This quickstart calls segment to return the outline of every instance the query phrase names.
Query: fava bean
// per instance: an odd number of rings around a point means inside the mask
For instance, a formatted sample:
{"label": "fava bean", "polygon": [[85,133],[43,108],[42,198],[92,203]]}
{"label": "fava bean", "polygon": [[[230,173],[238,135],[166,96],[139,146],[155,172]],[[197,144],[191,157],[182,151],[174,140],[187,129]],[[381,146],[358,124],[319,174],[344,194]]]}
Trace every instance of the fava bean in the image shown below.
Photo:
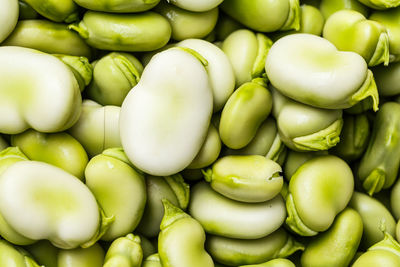
{"label": "fava bean", "polygon": [[364,59],[359,55],[353,52],[346,52],[338,51],[336,47],[327,40],[317,36],[309,34],[303,34],[299,33],[286,36],[278,40],[271,48],[268,54],[265,66],[266,73],[273,86],[283,94],[297,101],[320,108],[333,109],[349,108],[365,98],[372,97],[374,111],[378,109],[379,96],[371,71],[367,69],[367,65]]}
{"label": "fava bean", "polygon": [[354,10],[361,13],[362,14],[366,17],[368,16],[369,11],[367,7],[360,3],[360,1],[356,0],[321,0],[319,7],[322,13],[326,20],[330,15],[331,15],[340,10]]}
{"label": "fava bean", "polygon": [[23,0],[28,4],[36,11],[41,15],[51,20],[56,22],[60,22],[65,21],[66,23],[70,23],[78,19],[78,7],[73,0]]}
{"label": "fava bean", "polygon": [[267,236],[279,228],[285,220],[286,214],[282,197],[278,195],[271,200],[259,203],[248,203],[236,201],[228,198],[214,191],[211,186],[204,182],[200,182],[191,189],[191,199],[189,205],[189,212],[194,219],[198,220],[207,233],[218,235],[231,238],[250,239],[255,239]]}
{"label": "fava bean", "polygon": [[354,188],[353,174],[350,168],[344,161],[337,157],[329,155],[317,157],[309,160],[298,168],[290,180],[289,187],[289,193],[287,197],[286,204],[288,215],[286,222],[290,229],[299,234],[305,236],[313,236],[328,229],[332,224],[337,214],[341,212],[347,205],[351,198]]}
{"label": "fava bean", "polygon": [[118,267],[122,266],[131,267],[140,267],[142,262],[143,256],[143,252],[141,246],[141,238],[132,234],[128,234],[127,236],[118,238],[113,241],[106,254],[103,267]]}
{"label": "fava bean", "polygon": [[83,7],[90,10],[117,13],[124,13],[141,12],[149,10],[158,4],[160,0],[74,0],[74,2]]}
{"label": "fava bean", "polygon": [[[177,173],[187,167],[197,155],[206,137],[211,117],[213,105],[212,94],[206,70],[199,59],[204,60],[198,53],[186,48],[172,48],[154,56],[143,72],[140,82],[133,88],[125,99],[121,109],[120,124],[121,139],[125,152],[132,163],[144,172],[154,175],[169,175]],[[180,116],[178,121],[176,116]]]}
{"label": "fava bean", "polygon": [[77,248],[70,250],[59,250],[58,255],[57,267],[102,267],[103,265],[104,257],[105,253],[100,245],[96,243],[92,246],[88,248]]}
{"label": "fava bean", "polygon": [[67,25],[38,19],[39,20],[23,20],[18,22],[16,28],[12,33],[1,45],[14,46],[20,46],[39,50],[47,53],[80,56],[91,58],[92,53],[91,49],[78,34],[69,30]]}
{"label": "fava bean", "polygon": [[3,0],[0,4],[0,23],[2,26],[0,29],[0,43],[7,38],[7,37],[14,29],[18,21],[19,9],[18,1],[16,0]]}
{"label": "fava bean", "polygon": [[84,15],[82,20],[77,24],[70,25],[69,28],[77,32],[91,46],[96,48],[106,50],[127,51],[151,51],[162,47],[169,41],[171,34],[171,27],[167,20],[159,14],[152,12],[146,12],[134,14],[114,14],[91,11],[87,11]]}
{"label": "fava bean", "polygon": [[228,156],[218,159],[213,165],[213,166],[204,172],[206,181],[210,183],[211,186],[214,190],[227,197],[234,200],[246,202],[263,202],[272,199],[281,191],[283,183],[283,178],[281,175],[282,169],[277,163],[262,156],[256,155],[249,155],[247,156]]}
{"label": "fava bean", "polygon": [[352,51],[357,53],[365,59],[369,66],[373,66],[381,64],[388,65],[389,63],[389,36],[384,26],[376,21],[368,20],[359,12],[351,10],[341,10],[330,16],[326,21],[323,32],[323,37],[333,43],[340,51]]}
{"label": "fava bean", "polygon": [[158,238],[158,250],[161,261],[163,267],[185,267],[189,266],[194,267],[213,267],[214,265],[213,261],[209,254],[204,250],[205,235],[204,230],[198,222],[190,216],[172,204],[167,200],[163,198],[164,214],[160,227],[161,231]]}

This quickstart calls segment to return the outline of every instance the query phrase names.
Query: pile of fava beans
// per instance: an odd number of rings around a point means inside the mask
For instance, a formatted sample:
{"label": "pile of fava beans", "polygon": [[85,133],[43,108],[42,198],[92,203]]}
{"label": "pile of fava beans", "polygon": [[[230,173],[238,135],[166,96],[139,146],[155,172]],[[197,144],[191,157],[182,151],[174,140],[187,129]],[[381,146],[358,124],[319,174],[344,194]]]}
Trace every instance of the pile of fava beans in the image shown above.
{"label": "pile of fava beans", "polygon": [[347,267],[400,267],[400,49],[400,0],[18,0],[0,0],[0,267]]}

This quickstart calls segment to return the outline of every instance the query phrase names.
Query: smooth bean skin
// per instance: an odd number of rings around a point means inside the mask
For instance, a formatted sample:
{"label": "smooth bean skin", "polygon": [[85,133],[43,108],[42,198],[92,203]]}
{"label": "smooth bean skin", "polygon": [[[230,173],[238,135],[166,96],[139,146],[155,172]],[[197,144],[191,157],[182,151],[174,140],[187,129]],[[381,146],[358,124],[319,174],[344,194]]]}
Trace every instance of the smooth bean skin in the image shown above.
{"label": "smooth bean skin", "polygon": [[39,17],[39,14],[29,5],[21,0],[18,1],[19,5],[19,20],[36,19]]}
{"label": "smooth bean skin", "polygon": [[339,136],[341,132],[343,123],[341,110],[332,110],[317,108],[294,101],[284,96],[277,90],[271,86],[274,106],[273,114],[276,119],[280,137],[283,143],[292,150],[299,151],[315,151],[326,150],[336,145],[340,140]]}
{"label": "smooth bean skin", "polygon": [[390,61],[400,61],[400,28],[399,24],[400,20],[400,7],[396,7],[398,8],[393,8],[388,10],[380,11],[375,11],[370,15],[369,19],[376,21],[382,24],[386,29],[388,33],[389,37],[389,43]]}
{"label": "smooth bean skin", "polygon": [[218,131],[211,123],[209,127],[206,138],[200,150],[196,156],[193,160],[186,168],[193,169],[198,169],[206,167],[210,165],[217,160],[221,150],[221,146],[222,146]]}
{"label": "smooth bean skin", "polygon": [[47,267],[58,267],[57,263],[58,259],[58,253],[60,249],[54,246],[47,240],[40,240],[31,245],[24,247],[33,257],[38,263]]}
{"label": "smooth bean skin", "polygon": [[65,21],[66,23],[70,23],[78,19],[78,7],[73,0],[23,0],[28,4],[36,11],[41,15],[51,20],[56,22],[60,22]]}
{"label": "smooth bean skin", "polygon": [[400,104],[393,102],[387,102],[381,106],[380,110],[375,118],[371,136],[367,149],[362,158],[358,170],[358,178],[362,183],[364,189],[371,195],[383,189],[391,187],[395,181],[397,177],[400,164],[400,148],[398,136],[398,132],[400,131]]}
{"label": "smooth bean skin", "polygon": [[228,36],[224,40],[221,48],[228,57],[230,61],[234,71],[236,82],[236,88],[247,82],[249,82],[253,79],[261,76],[264,72],[264,64],[269,50],[273,42],[266,35],[259,33],[255,33],[246,29],[240,29],[233,32]]}
{"label": "smooth bean skin", "polygon": [[9,34],[13,31],[18,21],[19,11],[19,5],[17,0],[3,0],[0,4],[0,25],[3,25],[0,29],[0,43],[7,38]]}
{"label": "smooth bean skin", "polygon": [[220,136],[223,143],[230,148],[235,149],[239,149],[244,147],[249,144],[254,137],[260,125],[268,116],[272,107],[272,98],[270,93],[267,88],[260,84],[253,81],[244,84],[240,87],[231,95],[223,109],[220,121],[219,130]]}
{"label": "smooth bean skin", "polygon": [[245,240],[241,239],[234,239],[213,235],[208,235],[207,238],[206,245],[207,249],[215,260],[221,263],[231,266],[235,266],[249,264],[259,264],[275,258],[286,257],[299,250],[303,250],[304,246],[296,242],[284,229],[278,229],[278,230],[265,237],[258,239]]}
{"label": "smooth bean skin", "polygon": [[118,128],[120,108],[121,107],[108,105],[109,106],[103,106],[91,100],[84,100],[82,104],[82,112],[77,122],[68,130],[71,135],[80,142],[87,152],[90,157],[100,154],[102,151],[108,148],[121,147],[121,143],[119,133],[119,126]]}
{"label": "smooth bean skin", "polygon": [[260,0],[249,1],[243,0],[232,0],[228,1],[224,1],[220,6],[223,11],[232,17],[251,29],[262,32],[271,32],[279,30],[299,29],[299,1],[283,0],[285,1],[273,0],[264,1]]}
{"label": "smooth bean skin", "polygon": [[385,231],[384,239],[380,241],[372,246],[355,261],[352,267],[370,267],[381,266],[394,267],[400,265],[400,255],[399,257],[400,249],[400,244],[394,240],[392,236]]}
{"label": "smooth bean skin", "polygon": [[206,59],[208,63],[206,68],[209,76],[210,83],[212,88],[213,96],[213,111],[214,113],[222,109],[226,102],[233,92],[235,88],[235,78],[232,66],[228,58],[222,50],[215,45],[209,42],[203,40],[197,39],[189,39],[178,43],[177,46],[192,49],[197,52]]}
{"label": "smooth bean skin", "polygon": [[320,232],[327,230],[332,224],[337,214],[341,212],[347,205],[350,200],[353,193],[354,185],[353,175],[349,166],[341,159],[335,156],[327,155],[329,156],[320,156],[309,160],[298,168],[290,180],[289,187],[289,195],[287,196],[286,205],[288,212],[288,217],[286,220],[287,225],[294,231],[299,234],[305,236],[313,236]]}
{"label": "smooth bean skin", "polygon": [[103,153],[92,158],[87,165],[85,172],[86,184],[94,195],[99,204],[103,209],[107,217],[115,216],[115,220],[106,233],[102,237],[103,240],[110,241],[116,238],[127,234],[133,231],[139,223],[142,216],[146,201],[146,188],[143,175],[135,170],[127,158],[122,149],[114,148],[103,151]]}
{"label": "smooth bean skin", "polygon": [[263,156],[257,155],[249,155],[245,156],[226,156],[218,159],[211,167],[205,171],[205,180],[210,183],[211,187],[216,191],[225,196],[231,199],[239,201],[252,203],[263,202],[272,199],[281,191],[283,184],[283,178],[281,175],[282,169],[280,165],[273,161]]}
{"label": "smooth bean skin", "polygon": [[292,177],[299,167],[309,160],[316,157],[329,154],[326,152],[328,151],[319,151],[301,152],[290,150],[289,150],[284,164],[283,165],[283,170],[284,176],[288,182],[291,178]]}
{"label": "smooth bean skin", "polygon": [[93,81],[87,89],[86,92],[89,98],[97,102],[102,105],[110,105],[121,106],[124,99],[131,89],[139,82],[141,74],[143,71],[143,67],[139,60],[131,54],[119,52],[112,52],[93,63]]}
{"label": "smooth bean skin", "polygon": [[257,131],[254,137],[249,144],[244,147],[240,149],[227,149],[224,154],[231,155],[260,155],[272,160],[278,163],[278,164],[282,164],[285,159],[286,153],[286,148],[279,136],[278,130],[276,125],[276,121],[272,117],[268,117],[260,126]]}
{"label": "smooth bean skin", "polygon": [[252,265],[244,265],[238,267],[295,267],[294,263],[287,259],[280,258],[278,259],[274,259],[264,263]]}
{"label": "smooth bean skin", "polygon": [[159,257],[158,253],[156,254],[150,255],[150,256],[146,258],[143,262],[142,267],[162,267],[160,258]]}
{"label": "smooth bean skin", "polygon": [[400,5],[400,1],[398,0],[358,0],[358,1],[367,6],[374,9],[381,10],[385,10],[387,9],[396,7]]}
{"label": "smooth bean skin", "polygon": [[[54,245],[60,248],[69,249],[89,245],[96,241],[102,233],[109,225],[105,223],[107,219],[100,214],[96,200],[90,191],[79,179],[59,168],[43,162],[33,161],[19,161],[8,167],[2,175],[0,181],[3,192],[1,198],[0,211],[4,219],[15,231],[28,238],[34,240],[48,239]],[[71,230],[65,231],[63,227],[67,221]],[[31,218],[37,218],[34,222]]]}
{"label": "smooth bean skin", "polygon": [[172,0],[171,3],[183,9],[184,9],[195,12],[202,12],[210,10],[217,7],[224,0],[206,0],[202,1],[190,0]]}
{"label": "smooth bean skin", "polygon": [[340,10],[353,10],[359,12],[365,16],[366,18],[368,15],[369,11],[367,7],[360,3],[360,1],[356,0],[321,0],[319,7],[322,13],[325,18],[326,19],[334,13]]}
{"label": "smooth bean skin", "polygon": [[384,26],[376,21],[368,20],[359,12],[352,10],[341,10],[330,16],[326,21],[323,32],[323,37],[333,43],[340,51],[352,51],[357,53],[365,59],[369,66],[373,66],[381,64],[388,65],[389,63],[389,36]]}
{"label": "smooth bean skin", "polygon": [[66,64],[73,73],[75,78],[77,81],[79,85],[80,91],[82,92],[85,88],[91,82],[93,74],[93,68],[88,59],[84,57],[79,56],[75,56],[56,54],[52,54],[61,60],[64,64]]}
{"label": "smooth bean skin", "polygon": [[357,211],[360,215],[362,219],[364,227],[362,240],[361,245],[362,247],[366,248],[376,243],[382,239],[384,235],[380,229],[382,223],[384,222],[387,232],[391,235],[395,235],[396,226],[396,222],[388,209],[380,202],[376,199],[364,194],[358,192],[354,192],[351,200],[349,206]]}
{"label": "smooth bean skin", "polygon": [[[189,212],[203,227],[207,233],[218,235],[231,238],[250,239],[255,239],[267,236],[279,228],[283,223],[286,216],[286,211],[284,207],[284,202],[280,194],[268,201],[259,203],[248,203],[236,201],[228,198],[216,192],[205,182],[199,182],[191,189],[191,199],[189,205]],[[268,220],[268,224],[264,223]]]}
{"label": "smooth bean skin", "polygon": [[155,55],[146,67],[138,84],[129,92],[122,105],[119,125],[123,147],[130,160],[136,167],[149,174],[159,176],[166,176],[178,173],[187,167],[193,160],[201,149],[207,135],[213,108],[212,90],[209,81],[207,72],[202,63],[205,63],[204,58],[199,54],[188,48],[174,47]]}
{"label": "smooth bean skin", "polygon": [[344,121],[343,127],[340,136],[340,142],[334,147],[329,151],[348,162],[352,162],[357,159],[361,157],[366,148],[367,147],[370,135],[370,131],[369,122],[366,114],[364,113],[357,115],[345,115],[343,119]]}
{"label": "smooth bean skin", "polygon": [[113,241],[106,254],[103,267],[118,267],[122,266],[131,267],[140,267],[142,262],[143,256],[143,252],[141,246],[141,238],[132,234],[128,234],[127,236],[118,238]]}
{"label": "smooth bean skin", "polygon": [[162,204],[162,199],[166,199],[171,202],[175,206],[184,210],[186,209],[189,201],[189,185],[184,182],[182,176],[178,174],[170,176],[165,177],[147,176],[145,180],[146,183],[147,197],[146,205],[144,211],[143,216],[137,229],[137,231],[150,238],[157,236],[160,230],[160,225],[165,212]]}
{"label": "smooth bean skin", "polygon": [[59,250],[58,255],[57,267],[103,267],[104,255],[105,255],[104,251],[100,245],[96,243],[92,246],[88,248],[77,248],[70,250]]}
{"label": "smooth bean skin", "polygon": [[367,67],[365,60],[358,53],[350,52],[338,51],[334,45],[326,39],[310,34],[299,33],[286,36],[275,42],[269,51],[265,65],[266,74],[274,87],[282,94],[299,102],[316,107],[328,109],[337,109],[348,108],[369,97],[372,97],[375,112],[378,109],[379,97],[372,73]]}
{"label": "smooth bean skin", "polygon": [[24,154],[31,160],[42,161],[61,168],[70,173],[81,180],[84,180],[84,171],[88,161],[88,157],[85,150],[79,142],[70,135],[66,133],[55,133],[49,134],[43,133],[30,129],[20,134],[11,136],[11,145],[19,147]]}
{"label": "smooth bean skin", "polygon": [[0,265],[2,266],[23,267],[40,267],[25,251],[20,248],[16,248],[10,243],[4,240],[0,240]]}
{"label": "smooth bean skin", "polygon": [[375,68],[373,68],[373,71],[378,90],[380,95],[385,96],[392,96],[400,94],[400,63],[395,62],[388,65],[390,66],[378,66]]}
{"label": "smooth bean skin", "polygon": [[203,38],[209,35],[214,28],[217,22],[219,12],[218,7],[204,12],[192,12],[178,7],[173,5],[174,1],[169,1],[173,4],[168,4],[166,0],[162,0],[154,9],[156,12],[160,14],[168,20],[171,26],[172,33],[171,34],[172,39],[179,41],[192,38]]}
{"label": "smooth bean skin", "polygon": [[41,132],[51,133],[65,130],[72,126],[77,120],[80,114],[81,95],[78,84],[73,74],[67,66],[55,57],[35,50],[21,47],[0,46],[0,61],[2,64],[0,67],[0,79],[2,82],[0,85],[0,115],[2,119],[0,123],[0,133],[17,134],[31,128]]}
{"label": "smooth bean skin", "polygon": [[91,11],[87,11],[79,24],[69,25],[70,29],[77,31],[82,38],[91,46],[99,49],[106,50],[133,52],[142,52],[155,50],[164,46],[169,41],[171,34],[171,27],[167,20],[159,14],[152,12],[146,12],[135,14],[116,14]]}
{"label": "smooth bean skin", "polygon": [[189,266],[194,267],[213,267],[214,265],[213,260],[204,248],[204,244],[206,236],[204,231],[200,224],[194,219],[172,204],[168,200],[163,199],[164,210],[165,210],[163,219],[160,227],[161,231],[158,238],[158,250],[161,261],[163,267],[185,267]]}
{"label": "smooth bean skin", "polygon": [[146,11],[151,9],[158,4],[160,0],[74,0],[74,2],[83,7],[90,10],[107,12],[116,13],[130,13],[141,12]]}
{"label": "smooth bean skin", "polygon": [[347,208],[339,214],[337,216],[331,227],[325,232],[312,239],[301,256],[301,263],[303,267],[336,266],[348,266],[353,258],[360,243],[363,231],[363,223],[360,215],[355,210]]}
{"label": "smooth bean skin", "polygon": [[23,20],[18,22],[15,29],[12,33],[1,45],[16,46],[20,46],[39,50],[46,53],[71,55],[78,56],[83,56],[91,59],[91,49],[78,34],[69,30],[68,29],[67,25],[38,19],[39,20]]}

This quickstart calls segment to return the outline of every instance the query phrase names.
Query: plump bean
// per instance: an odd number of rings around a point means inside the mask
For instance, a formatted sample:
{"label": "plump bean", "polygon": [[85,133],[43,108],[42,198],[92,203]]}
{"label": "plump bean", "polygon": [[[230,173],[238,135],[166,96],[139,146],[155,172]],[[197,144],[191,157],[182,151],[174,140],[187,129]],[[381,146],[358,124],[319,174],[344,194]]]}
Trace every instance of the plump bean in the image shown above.
{"label": "plump bean", "polygon": [[229,1],[224,1],[221,5],[222,10],[232,17],[234,18],[251,29],[262,32],[271,32],[281,30],[299,29],[299,8],[299,1],[295,0],[286,0],[282,1],[276,0],[269,1],[257,0],[252,1],[240,0],[231,0]]}
{"label": "plump bean", "polygon": [[[14,163],[5,170],[0,181],[3,192],[1,198],[0,211],[5,221],[17,232],[23,236],[33,240],[47,239],[58,247],[68,249],[80,246],[89,246],[99,238],[104,230],[108,227],[107,219],[100,214],[95,198],[86,186],[74,176],[58,168],[43,162],[25,160]],[[65,222],[71,227],[69,231],[64,230]],[[31,218],[37,218],[34,222]]]}
{"label": "plump bean", "polygon": [[165,213],[160,227],[161,231],[158,238],[158,247],[159,255],[163,267],[185,267],[189,266],[194,267],[213,267],[214,265],[213,261],[209,254],[204,250],[205,235],[204,231],[200,224],[194,219],[184,212],[170,203],[169,201],[164,199],[163,202]]}
{"label": "plump bean", "polygon": [[203,38],[210,34],[214,28],[217,22],[219,12],[218,8],[211,9],[204,12],[194,12],[183,9],[178,7],[174,5],[174,1],[168,1],[172,4],[167,3],[167,1],[163,0],[154,10],[166,18],[169,22],[171,26],[172,32],[171,36],[175,41],[180,41],[191,38]]}
{"label": "plump bean", "polygon": [[367,149],[361,160],[358,170],[358,178],[362,183],[364,189],[371,195],[383,189],[391,187],[395,181],[397,176],[400,163],[400,145],[397,137],[400,130],[400,104],[393,102],[388,102],[382,105],[375,119],[371,136]]}
{"label": "plump bean", "polygon": [[91,46],[99,49],[121,51],[151,51],[163,47],[169,41],[171,34],[171,27],[167,20],[159,14],[152,12],[146,12],[135,14],[114,14],[91,11],[87,11],[79,24],[70,25],[70,29],[77,31],[82,38]]}
{"label": "plump bean", "polygon": [[341,132],[343,123],[341,110],[332,110],[317,108],[294,101],[284,96],[271,86],[274,106],[273,114],[277,120],[277,124],[279,131],[279,135],[281,139],[290,149],[298,151],[313,151],[326,150],[335,146],[340,140],[339,136]]}
{"label": "plump bean", "polygon": [[320,232],[327,230],[333,222],[337,214],[343,210],[347,205],[353,193],[354,186],[353,175],[351,169],[344,161],[337,157],[329,155],[325,156],[316,157],[308,161],[298,168],[289,183],[289,195],[287,196],[286,205],[288,212],[288,217],[286,220],[287,225],[294,231],[299,234],[305,236],[313,236]]}
{"label": "plump bean", "polygon": [[182,176],[178,174],[165,177],[147,176],[146,178],[147,200],[142,219],[137,230],[144,235],[148,237],[156,237],[160,230],[160,225],[165,212],[162,204],[162,199],[166,199],[176,206],[184,210],[187,208],[189,201],[189,196],[190,192],[189,187],[183,180]]}
{"label": "plump bean", "polygon": [[388,65],[389,63],[389,36],[384,26],[376,21],[368,20],[359,12],[351,10],[341,10],[330,16],[326,21],[323,32],[323,37],[333,43],[340,51],[352,51],[358,53],[365,59],[369,66],[373,66],[381,64]]}
{"label": "plump bean", "polygon": [[359,2],[371,8],[379,10],[383,10],[396,7],[400,5],[400,1],[398,0],[359,0]]}
{"label": "plump bean", "polygon": [[206,247],[215,260],[221,263],[231,266],[235,266],[249,264],[258,264],[275,258],[286,257],[299,250],[303,250],[305,246],[295,241],[284,229],[278,229],[278,230],[265,237],[258,239],[245,240],[241,239],[234,239],[213,235],[207,236],[207,240]]}
{"label": "plump bean", "polygon": [[124,99],[131,89],[139,82],[141,74],[143,71],[143,67],[139,60],[131,54],[118,52],[112,52],[93,63],[93,81],[87,89],[86,92],[89,98],[97,102],[102,105],[110,105],[121,106]]}
{"label": "plump bean", "polygon": [[161,262],[161,261],[158,254],[153,254],[146,258],[142,265],[142,267],[162,267]]}
{"label": "plump bean", "polygon": [[360,215],[362,219],[364,227],[363,234],[362,242],[362,246],[366,248],[376,243],[382,239],[384,235],[380,229],[381,225],[384,224],[387,232],[391,235],[395,235],[396,222],[388,209],[381,203],[378,200],[358,192],[354,192],[351,200],[349,206],[357,211]]}
{"label": "plump bean", "polygon": [[394,217],[398,220],[400,219],[400,204],[399,206],[400,200],[400,180],[397,180],[397,181],[394,185],[391,190],[390,203],[392,213]]}
{"label": "plump bean", "polygon": [[349,265],[355,254],[360,243],[363,231],[363,223],[360,215],[354,210],[347,208],[338,215],[330,228],[325,232],[310,241],[305,250],[301,256],[301,263],[303,267],[334,266],[349,266]]}
{"label": "plump bean", "polygon": [[127,236],[118,238],[113,241],[106,254],[103,267],[118,267],[122,266],[131,267],[140,267],[142,262],[143,256],[143,252],[141,246],[141,238],[132,234],[128,234]]}
{"label": "plump bean", "polygon": [[223,143],[230,148],[237,149],[242,148],[249,144],[256,134],[257,130],[261,124],[268,116],[272,107],[272,98],[270,93],[266,87],[256,81],[252,81],[244,84],[235,91],[228,100],[222,111],[219,128],[220,137]]}
{"label": "plump bean", "polygon": [[108,230],[102,237],[103,240],[111,241],[118,237],[125,235],[133,231],[139,223],[142,216],[146,200],[146,189],[143,175],[135,170],[127,158],[122,149],[115,148],[103,151],[103,153],[92,158],[89,162],[85,170],[86,184],[93,194],[105,213],[109,217],[114,216],[115,220]]}
{"label": "plump bean", "polygon": [[66,23],[70,23],[78,19],[78,7],[73,0],[23,0],[28,4],[36,11],[41,15],[51,20],[56,22],[60,22],[65,21]]}
{"label": "plump bean", "polygon": [[16,0],[3,0],[0,4],[0,23],[2,26],[0,29],[0,43],[7,38],[7,37],[14,29],[18,21],[19,9],[18,1]]}
{"label": "plump bean", "polygon": [[56,132],[65,130],[72,126],[77,120],[80,114],[81,95],[78,84],[73,74],[67,66],[55,57],[35,50],[21,47],[11,47],[5,46],[0,48],[0,79],[3,81],[0,85],[0,115],[2,119],[0,123],[0,133],[17,134],[31,128],[41,132]]}
{"label": "plump bean", "polygon": [[125,151],[131,162],[140,169],[150,174],[159,176],[175,174],[188,166],[197,155],[206,137],[213,108],[212,91],[205,68],[199,59],[200,55],[186,48],[172,48],[154,56],[143,72],[140,82],[133,88],[125,99],[121,109],[120,124],[121,140]]}
{"label": "plump bean", "polygon": [[58,255],[58,253],[60,249],[54,246],[47,240],[42,240],[40,241],[34,243],[34,244],[24,247],[34,258],[38,263],[47,267],[57,267]]}
{"label": "plump bean", "polygon": [[236,80],[236,86],[238,87],[247,82],[249,82],[253,79],[261,76],[264,72],[264,66],[266,57],[273,42],[266,36],[260,33],[253,33],[252,31],[245,29],[241,29],[231,33],[222,43],[222,49],[228,57],[232,65]]}
{"label": "plump bean", "polygon": [[117,13],[124,13],[141,12],[149,10],[158,4],[160,0],[74,0],[74,2],[83,7],[90,10]]}
{"label": "plump bean", "polygon": [[21,150],[29,159],[48,163],[61,168],[83,181],[84,175],[84,171],[88,161],[88,157],[85,150],[79,142],[67,133],[56,133],[48,134],[35,131],[31,129],[17,135],[13,135],[11,138],[11,146],[18,146]]}
{"label": "plump bean", "polygon": [[246,202],[263,202],[274,198],[281,190],[283,183],[283,178],[281,175],[282,169],[277,163],[262,156],[256,155],[249,155],[247,156],[229,156],[223,157],[213,164],[212,167],[205,171],[205,178],[214,190],[227,197],[234,200]]}
{"label": "plump bean", "polygon": [[268,235],[276,230],[283,224],[286,214],[284,207],[284,201],[280,195],[268,201],[259,203],[248,203],[236,201],[228,198],[214,191],[211,186],[204,182],[200,182],[191,189],[191,198],[189,206],[189,212],[195,219],[199,221],[207,233],[214,234],[231,238],[250,239],[260,238]]}
{"label": "plump bean", "polygon": [[291,178],[292,177],[299,167],[309,160],[316,157],[329,154],[326,152],[328,151],[305,152],[299,152],[291,150],[289,150],[284,164],[283,166],[283,170],[284,176],[288,182]]}
{"label": "plump bean", "polygon": [[92,53],[91,49],[78,34],[69,30],[67,25],[59,23],[56,23],[44,20],[23,20],[18,22],[17,26],[10,36],[1,45],[28,47],[27,48],[36,49],[47,53],[72,55],[77,56],[83,56],[89,58],[91,57]]}
{"label": "plump bean", "polygon": [[206,0],[202,1],[190,0],[172,0],[174,1],[169,1],[173,4],[187,10],[195,12],[202,12],[210,10],[217,7],[224,0]]}
{"label": "plump bean", "polygon": [[317,36],[309,34],[293,34],[279,39],[271,48],[268,54],[265,66],[266,73],[273,86],[283,94],[299,102],[317,107],[331,109],[349,108],[365,98],[372,97],[374,104],[374,111],[378,108],[379,97],[372,73],[367,67],[365,60],[359,55],[353,52],[344,52],[338,51],[334,45],[327,40]]}
{"label": "plump bean", "polygon": [[82,104],[82,112],[77,122],[69,129],[69,133],[81,143],[91,158],[92,157],[101,153],[104,149],[115,147],[121,147],[119,128],[118,126],[119,120],[120,107],[114,106],[102,106],[95,102],[90,100],[84,100]]}

